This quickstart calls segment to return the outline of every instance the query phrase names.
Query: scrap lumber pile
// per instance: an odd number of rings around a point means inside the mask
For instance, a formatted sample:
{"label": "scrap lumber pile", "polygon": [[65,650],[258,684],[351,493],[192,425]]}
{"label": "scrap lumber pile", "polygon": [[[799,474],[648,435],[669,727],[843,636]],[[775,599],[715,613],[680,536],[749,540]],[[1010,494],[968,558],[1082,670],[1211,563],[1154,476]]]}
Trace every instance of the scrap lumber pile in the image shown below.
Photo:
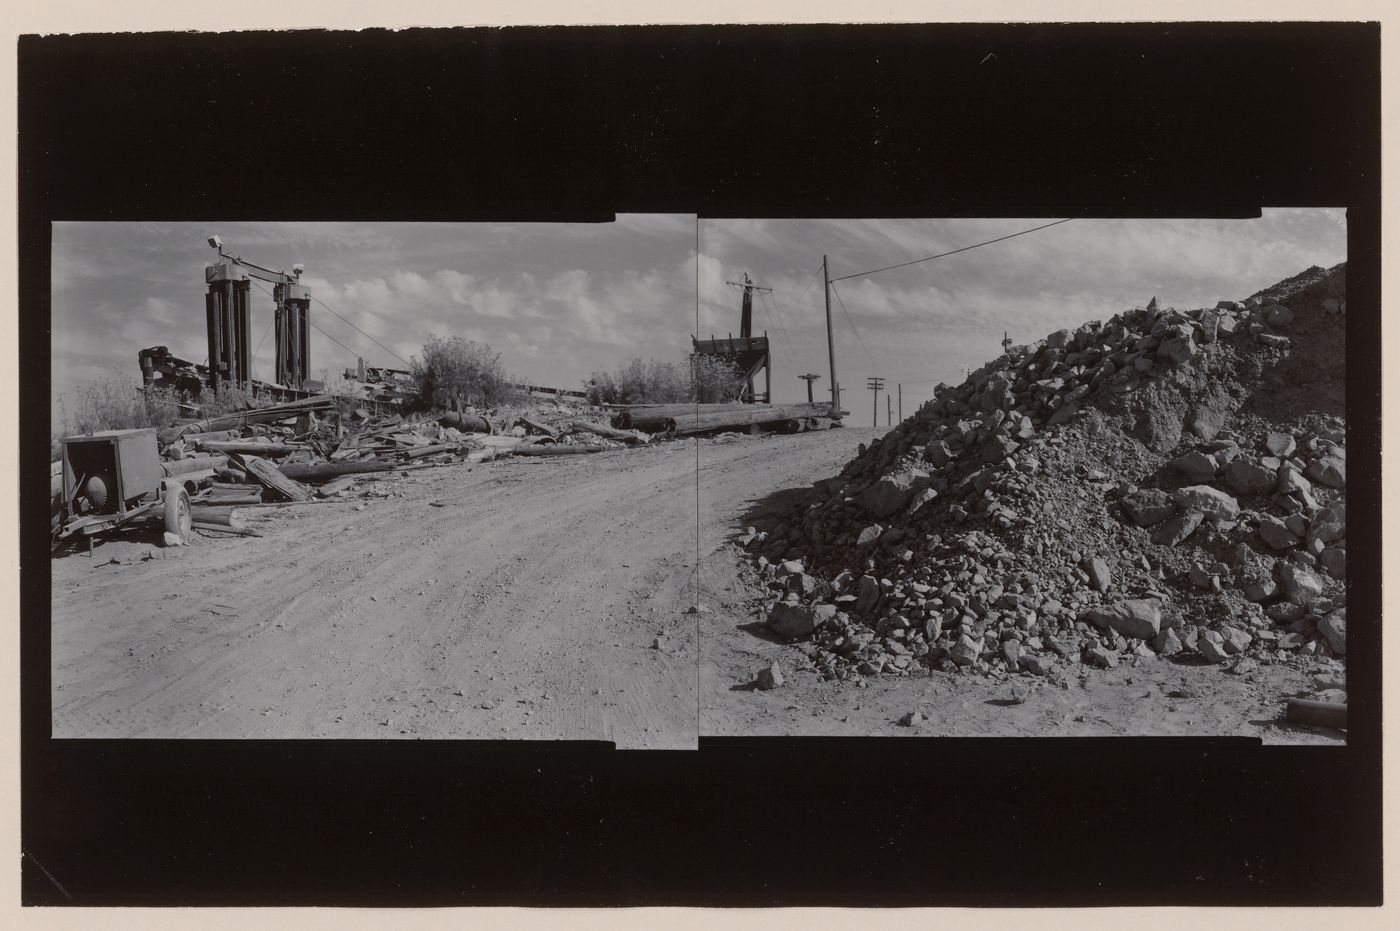
{"label": "scrap lumber pile", "polygon": [[537,405],[521,413],[458,411],[409,417],[400,413],[376,414],[334,396],[325,395],[208,418],[185,420],[158,432],[165,475],[178,476],[192,492],[193,524],[200,529],[256,535],[242,529],[239,510],[254,507],[281,507],[340,499],[354,491],[356,483],[432,466],[472,464],[509,456],[548,457],[592,453],[644,445],[652,439],[647,433],[616,428],[575,405]]}
{"label": "scrap lumber pile", "polygon": [[1345,331],[1346,267],[1313,268],[1242,300],[1182,311],[1150,304],[1015,348],[971,374],[961,386],[941,386],[935,399],[798,500],[776,504],[738,539],[775,596],[767,626],[785,639],[811,640],[818,669],[829,678],[849,680],[942,672],[991,676],[1031,675],[1059,682],[1094,669],[1172,660],[1219,665],[1240,676],[1261,665],[1288,664],[1337,682],[1346,658],[1346,504]]}

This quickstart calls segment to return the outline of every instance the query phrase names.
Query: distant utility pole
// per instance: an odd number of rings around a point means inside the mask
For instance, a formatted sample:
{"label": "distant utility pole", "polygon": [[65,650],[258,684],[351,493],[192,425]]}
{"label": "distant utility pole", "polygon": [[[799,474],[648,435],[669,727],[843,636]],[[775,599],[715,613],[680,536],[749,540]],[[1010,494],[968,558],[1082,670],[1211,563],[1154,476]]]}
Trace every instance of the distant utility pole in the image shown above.
{"label": "distant utility pole", "polygon": [[819,374],[808,373],[798,377],[807,382],[807,387],[808,403],[813,404],[813,382],[821,377]]}
{"label": "distant utility pole", "polygon": [[878,395],[884,386],[884,379],[879,377],[870,377],[868,380],[868,388],[873,391],[872,404],[872,426],[878,427]]}
{"label": "distant utility pole", "polygon": [[893,401],[891,395],[887,394],[887,427],[892,427],[893,407]]}
{"label": "distant utility pole", "polygon": [[902,411],[902,383],[897,385],[898,391],[898,407],[899,419],[903,422]]}
{"label": "distant utility pole", "polygon": [[1004,330],[1004,337],[1001,343],[1004,354],[1008,352],[1012,345],[1012,341],[1009,336],[1009,331]]}

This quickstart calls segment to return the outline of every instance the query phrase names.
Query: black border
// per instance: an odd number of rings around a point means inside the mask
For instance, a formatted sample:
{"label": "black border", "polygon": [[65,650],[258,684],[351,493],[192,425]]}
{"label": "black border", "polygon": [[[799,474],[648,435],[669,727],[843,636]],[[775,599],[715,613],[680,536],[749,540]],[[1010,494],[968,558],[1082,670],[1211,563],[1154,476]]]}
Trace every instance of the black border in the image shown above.
{"label": "black border", "polygon": [[[1250,216],[1263,206],[1346,206],[1349,250],[1348,406],[1352,496],[1379,505],[1380,90],[1377,23],[553,28],[30,37],[19,40],[21,487],[39,488],[47,439],[49,230],[51,220],[608,219],[615,212],[697,212],[702,216]],[[1380,507],[1351,508],[1351,729],[1347,748],[1265,748],[1240,740],[709,740],[696,753],[616,752],[578,744],[49,740],[48,571],[40,494],[21,496],[22,893],[25,904],[291,905],[1355,905],[1380,903]]]}

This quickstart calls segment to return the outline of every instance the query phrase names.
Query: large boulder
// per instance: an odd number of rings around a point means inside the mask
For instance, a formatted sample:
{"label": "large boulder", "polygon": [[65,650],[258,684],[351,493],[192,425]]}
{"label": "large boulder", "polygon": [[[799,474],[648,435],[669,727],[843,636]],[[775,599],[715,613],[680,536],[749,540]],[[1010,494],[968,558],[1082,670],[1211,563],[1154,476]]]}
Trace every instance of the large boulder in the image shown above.
{"label": "large boulder", "polygon": [[818,626],[834,617],[837,611],[836,606],[829,604],[805,605],[783,601],[779,601],[771,607],[766,626],[776,635],[789,639],[798,639],[810,636]]}
{"label": "large boulder", "polygon": [[1192,450],[1171,461],[1169,465],[1186,476],[1190,480],[1197,483],[1213,481],[1217,473],[1217,464],[1215,459],[1198,450]]}
{"label": "large boulder", "polygon": [[1284,564],[1279,567],[1279,576],[1285,593],[1291,602],[1298,605],[1307,606],[1320,597],[1324,590],[1323,580],[1314,573],[1300,566]]}
{"label": "large boulder", "polygon": [[1318,622],[1318,630],[1326,639],[1333,651],[1339,655],[1346,655],[1346,608],[1329,613]]}
{"label": "large boulder", "polygon": [[1333,456],[1323,456],[1309,463],[1306,470],[1307,477],[1326,486],[1339,489],[1345,488],[1346,482],[1346,463],[1345,459]]}
{"label": "large boulder", "polygon": [[1204,516],[1221,521],[1233,521],[1239,518],[1239,507],[1235,498],[1226,492],[1206,485],[1194,485],[1177,489],[1173,494],[1173,500],[1181,510],[1193,510],[1201,512]]}
{"label": "large boulder", "polygon": [[1088,610],[1080,617],[1101,628],[1110,628],[1124,636],[1147,640],[1154,638],[1160,632],[1162,617],[1160,603],[1155,599],[1127,599]]}
{"label": "large boulder", "polygon": [[1256,496],[1270,492],[1276,485],[1278,476],[1275,472],[1244,458],[1237,458],[1226,467],[1224,476],[1226,484],[1236,493],[1247,496]]}
{"label": "large boulder", "polygon": [[1125,496],[1121,502],[1124,510],[1138,526],[1152,526],[1171,516],[1176,510],[1176,506],[1167,492],[1157,489],[1140,489]]}
{"label": "large boulder", "polygon": [[1280,550],[1295,546],[1300,542],[1298,537],[1288,528],[1284,521],[1272,516],[1265,515],[1260,518],[1259,525],[1260,536],[1271,548]]}
{"label": "large boulder", "polygon": [[886,475],[862,491],[858,498],[859,503],[877,517],[886,517],[904,509],[915,492],[928,484],[929,477],[927,473],[917,470],[911,470],[893,475]]}
{"label": "large boulder", "polygon": [[1187,539],[1198,527],[1203,519],[1203,514],[1196,510],[1189,510],[1180,512],[1159,525],[1154,531],[1151,539],[1154,544],[1165,546],[1175,546]]}

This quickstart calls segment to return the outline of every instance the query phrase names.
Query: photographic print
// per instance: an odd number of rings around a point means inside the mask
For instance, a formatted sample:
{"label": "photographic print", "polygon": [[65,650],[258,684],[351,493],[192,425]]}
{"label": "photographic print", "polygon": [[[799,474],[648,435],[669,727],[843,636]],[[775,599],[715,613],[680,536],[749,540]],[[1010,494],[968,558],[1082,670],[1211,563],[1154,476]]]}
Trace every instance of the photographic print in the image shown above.
{"label": "photographic print", "polygon": [[53,735],[63,737],[604,739],[623,747],[690,748],[695,742],[693,583],[695,462],[684,443],[612,426],[618,402],[646,392],[679,403],[691,389],[685,346],[694,304],[694,217],[630,215],[602,224],[180,223],[56,223],[53,228],[52,557]]}
{"label": "photographic print", "polygon": [[[763,436],[727,434],[702,446],[707,595],[714,600],[702,627],[705,734],[956,736],[1252,736],[1271,743],[1334,743],[1346,740],[1346,602],[1345,215],[1337,209],[1271,209],[1251,220],[715,220],[702,223],[701,289],[704,320],[717,329],[735,319],[737,276],[744,309],[762,306],[774,378],[774,412],[799,402],[824,416],[783,420]],[[838,402],[811,390],[840,378]]]}

